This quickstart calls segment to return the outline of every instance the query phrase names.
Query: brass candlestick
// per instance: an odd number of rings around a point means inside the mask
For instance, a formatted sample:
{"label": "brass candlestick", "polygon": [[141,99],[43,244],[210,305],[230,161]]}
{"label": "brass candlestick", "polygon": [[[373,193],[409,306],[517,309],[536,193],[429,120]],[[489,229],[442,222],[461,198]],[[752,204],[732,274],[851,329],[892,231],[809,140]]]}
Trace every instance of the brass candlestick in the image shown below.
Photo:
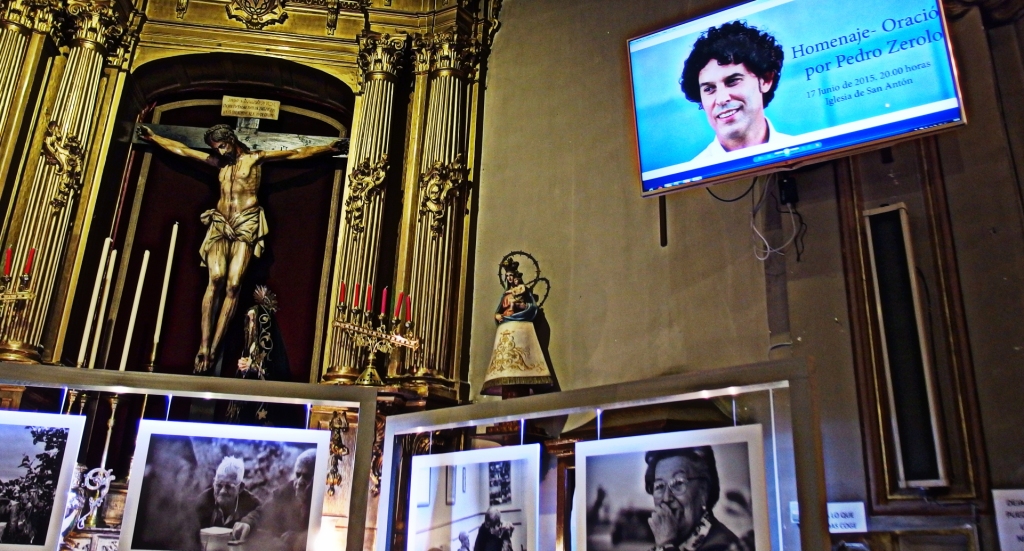
{"label": "brass candlestick", "polygon": [[18,279],[18,284],[16,289],[12,288],[13,276],[9,275],[0,276],[0,302],[13,303],[19,301],[27,301],[35,298],[35,293],[28,288],[32,277],[28,274],[23,274]]}
{"label": "brass candlestick", "polygon": [[340,330],[349,334],[356,346],[365,349],[367,354],[367,366],[354,383],[358,385],[373,386],[382,386],[383,382],[376,368],[377,353],[389,354],[397,347],[407,348],[415,352],[420,346],[419,338],[411,334],[414,326],[412,321],[403,322],[397,317],[389,319],[385,313],[375,315],[370,311],[355,308],[349,309],[345,303],[338,305],[338,316],[333,325]]}

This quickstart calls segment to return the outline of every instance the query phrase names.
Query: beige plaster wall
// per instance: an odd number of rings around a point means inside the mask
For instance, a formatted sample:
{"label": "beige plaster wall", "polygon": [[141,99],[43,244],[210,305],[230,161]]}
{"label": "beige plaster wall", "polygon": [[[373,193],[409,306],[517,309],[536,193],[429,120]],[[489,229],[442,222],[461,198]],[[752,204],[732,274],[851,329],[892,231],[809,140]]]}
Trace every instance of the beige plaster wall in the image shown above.
{"label": "beige plaster wall", "polygon": [[[554,288],[544,309],[551,327],[550,356],[564,390],[694,370],[704,370],[759,361],[791,353],[812,358],[821,373],[820,386],[830,405],[822,411],[825,458],[829,476],[830,500],[864,500],[866,493],[839,242],[833,165],[827,164],[800,171],[801,211],[810,227],[803,262],[786,259],[792,350],[779,348],[770,356],[764,265],[753,255],[749,199],[727,204],[718,202],[702,189],[667,195],[668,247],[659,246],[658,200],[640,198],[625,44],[628,38],[718,7],[712,3],[641,0],[627,3],[611,0],[539,1],[508,0],[502,10],[503,25],[490,60],[485,105],[469,373],[474,398],[479,391],[490,355],[495,331],[492,315],[502,290],[494,273],[503,254],[520,248],[536,255]],[[745,191],[750,180],[715,186],[718,195],[731,198]]]}
{"label": "beige plaster wall", "polygon": [[[679,4],[653,0],[632,3],[629,10],[616,1],[532,2],[506,1],[498,41],[490,59],[483,139],[470,368],[473,396],[478,392],[490,354],[494,332],[493,313],[502,290],[494,273],[503,254],[520,248],[536,255],[553,288],[545,309],[551,328],[551,357],[564,390],[630,380],[688,369],[706,369],[767,359],[768,343],[762,265],[753,257],[749,226],[749,202],[721,206],[702,190],[668,197],[669,246],[659,246],[658,200],[640,198],[628,81],[625,40],[652,25],[684,16]],[[745,184],[723,186],[720,193],[739,194]]]}

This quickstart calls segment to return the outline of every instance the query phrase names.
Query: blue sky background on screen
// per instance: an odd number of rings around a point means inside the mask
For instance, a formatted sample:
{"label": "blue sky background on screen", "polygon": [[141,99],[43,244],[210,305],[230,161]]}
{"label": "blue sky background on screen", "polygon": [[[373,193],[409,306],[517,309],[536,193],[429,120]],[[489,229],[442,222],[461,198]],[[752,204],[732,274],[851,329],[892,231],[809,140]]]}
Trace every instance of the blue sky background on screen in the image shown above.
{"label": "blue sky background on screen", "polygon": [[[886,20],[911,17],[937,7],[936,0],[795,0],[738,18],[748,24],[773,34],[785,52],[782,75],[775,97],[765,111],[778,132],[794,136],[942,100],[957,97],[944,40],[937,40],[902,51],[891,51],[894,44],[930,33],[943,32],[941,19],[936,18],[904,28],[887,32],[882,28]],[[634,42],[631,62],[642,172],[690,161],[715,138],[704,112],[684,97],[679,84],[683,64],[700,32],[723,21],[719,17],[689,34],[639,50]],[[812,45],[865,29],[875,31],[859,44],[846,44],[794,59],[794,47]],[[912,79],[912,84],[851,98],[828,105],[820,90],[837,86],[841,88],[825,96],[837,97],[855,90],[895,83],[906,78]],[[880,57],[837,68],[837,54],[856,55],[861,50],[881,49]],[[831,61],[830,70],[814,72],[813,67]],[[932,66],[911,71],[906,68],[926,62]],[[874,76],[874,82],[857,82]],[[765,2],[747,4],[747,9]]]}

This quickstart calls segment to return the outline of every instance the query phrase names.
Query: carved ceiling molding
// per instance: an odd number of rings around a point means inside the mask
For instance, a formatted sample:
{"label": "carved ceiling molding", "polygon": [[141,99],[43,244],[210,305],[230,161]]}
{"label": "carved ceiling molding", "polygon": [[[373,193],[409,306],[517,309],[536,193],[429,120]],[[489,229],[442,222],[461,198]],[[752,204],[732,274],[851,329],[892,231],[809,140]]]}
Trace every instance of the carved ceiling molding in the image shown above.
{"label": "carved ceiling molding", "polygon": [[238,20],[245,24],[248,29],[259,30],[271,25],[283,23],[287,19],[288,15],[285,10],[285,0],[232,0],[226,7],[226,11],[229,18]]}
{"label": "carved ceiling molding", "polygon": [[1024,0],[942,0],[946,13],[951,18],[958,18],[974,7],[979,8],[984,18],[987,27],[996,26],[1018,22],[1024,15]]}
{"label": "carved ceiling molding", "polygon": [[328,36],[334,36],[337,28],[337,22],[339,13],[344,11],[355,12],[366,14],[367,9],[371,6],[372,0],[291,0],[292,4],[316,7],[325,9],[327,13],[326,31]]}

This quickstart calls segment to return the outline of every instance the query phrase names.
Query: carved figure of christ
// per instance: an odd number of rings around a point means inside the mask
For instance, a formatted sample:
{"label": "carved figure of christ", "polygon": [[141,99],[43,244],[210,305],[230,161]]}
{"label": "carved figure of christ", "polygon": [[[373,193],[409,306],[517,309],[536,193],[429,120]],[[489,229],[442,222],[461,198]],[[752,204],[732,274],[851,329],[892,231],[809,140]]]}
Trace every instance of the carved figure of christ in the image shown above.
{"label": "carved figure of christ", "polygon": [[229,125],[216,125],[205,132],[204,140],[214,153],[193,149],[182,143],[156,134],[148,127],[140,125],[138,132],[140,138],[156,145],[173,154],[203,162],[218,168],[219,198],[215,209],[208,210],[201,215],[201,221],[209,227],[199,253],[209,272],[209,281],[202,300],[201,342],[193,364],[195,373],[205,372],[215,362],[226,330],[237,308],[239,289],[251,259],[261,255],[268,230],[262,207],[258,204],[257,195],[261,182],[261,165],[266,162],[304,159],[324,154],[343,152],[345,144],[340,140],[327,145],[316,145],[276,151],[251,150],[239,140]]}

